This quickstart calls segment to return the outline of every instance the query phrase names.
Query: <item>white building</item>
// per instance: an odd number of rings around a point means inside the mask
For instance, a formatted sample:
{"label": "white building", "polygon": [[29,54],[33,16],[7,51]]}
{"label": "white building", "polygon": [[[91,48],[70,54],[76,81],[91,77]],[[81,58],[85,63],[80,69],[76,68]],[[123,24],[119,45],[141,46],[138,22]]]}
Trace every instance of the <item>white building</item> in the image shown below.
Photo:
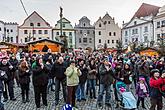
{"label": "white building", "polygon": [[112,18],[107,12],[106,15],[102,18],[100,17],[95,24],[95,47],[96,49],[100,49],[104,48],[104,47],[106,43],[107,48],[116,48],[117,41],[118,42],[121,38],[121,30],[119,26],[118,25],[117,23],[116,25],[114,18]]}
{"label": "white building", "polygon": [[0,21],[0,41],[8,42],[13,43],[17,43],[18,41],[18,24],[17,23],[13,23],[11,22],[7,23],[2,21]]}
{"label": "white building", "polygon": [[155,31],[154,38],[155,43],[156,45],[157,41],[159,41],[161,37],[164,37],[165,39],[165,5],[159,9],[159,13],[157,15],[154,19],[154,33]]}
{"label": "white building", "polygon": [[[62,36],[68,37],[67,38],[68,48],[75,48],[75,30],[71,24],[71,22],[65,18],[62,18]],[[60,21],[61,20],[57,21],[57,23],[53,29],[53,40],[58,41],[62,40],[60,38],[61,35],[60,26],[61,25]]]}
{"label": "white building", "polygon": [[143,44],[144,46],[148,46],[150,45],[153,40],[154,42],[154,28],[153,21],[154,15],[155,17],[158,12],[159,8],[159,7],[151,5],[144,3],[143,3],[135,14],[132,18],[128,23],[123,24],[122,33],[122,41],[124,46],[126,47],[131,44],[133,43],[137,43],[135,44],[139,45]]}
{"label": "white building", "polygon": [[41,39],[46,39],[44,38],[51,39],[52,39],[52,28],[49,23],[44,20],[35,10],[30,16],[26,18],[21,26],[19,26],[19,43],[23,43],[36,40]]}

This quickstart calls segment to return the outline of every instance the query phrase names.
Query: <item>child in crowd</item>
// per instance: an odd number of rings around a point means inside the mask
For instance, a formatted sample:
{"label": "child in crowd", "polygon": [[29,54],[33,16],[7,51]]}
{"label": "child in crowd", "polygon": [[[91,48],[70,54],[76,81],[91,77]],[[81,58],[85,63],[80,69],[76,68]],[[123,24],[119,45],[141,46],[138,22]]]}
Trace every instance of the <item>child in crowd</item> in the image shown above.
{"label": "child in crowd", "polygon": [[145,98],[146,97],[147,97],[149,92],[148,87],[146,83],[145,78],[141,77],[140,77],[136,87],[136,93],[138,97],[137,106],[138,108],[141,101],[142,103],[142,108],[146,109],[144,102]]}

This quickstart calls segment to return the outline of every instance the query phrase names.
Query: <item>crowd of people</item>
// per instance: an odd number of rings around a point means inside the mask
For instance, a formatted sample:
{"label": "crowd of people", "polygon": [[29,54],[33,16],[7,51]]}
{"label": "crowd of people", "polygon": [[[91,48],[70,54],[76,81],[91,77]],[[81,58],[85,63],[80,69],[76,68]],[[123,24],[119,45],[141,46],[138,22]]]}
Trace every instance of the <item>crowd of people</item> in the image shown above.
{"label": "crowd of people", "polygon": [[[120,105],[120,101],[121,101],[116,88],[116,83],[120,81],[125,83],[127,91],[134,91],[131,89],[135,88],[135,93],[137,97],[137,107],[139,107],[141,101],[142,108],[146,109],[145,102],[145,97],[150,97],[150,101],[151,105],[150,110],[162,110],[163,106],[162,100],[165,95],[165,58],[157,56],[142,56],[138,54],[134,53],[130,54],[120,54],[96,51],[92,53],[86,53],[82,52],[76,53],[61,53],[53,54],[49,48],[47,53],[43,55],[39,54],[25,53],[23,52],[16,55],[12,54],[9,54],[5,51],[1,51],[0,56],[0,102],[6,102],[9,98],[13,101],[17,101],[14,95],[14,84],[21,88],[22,99],[22,103],[29,103],[29,93],[30,85],[31,81],[34,89],[35,103],[37,108],[40,108],[41,104],[40,103],[41,97],[44,105],[47,106],[48,104],[47,94],[48,94],[50,90],[55,92],[55,105],[59,105],[59,98],[60,90],[62,87],[63,98],[65,103],[69,104],[73,107],[76,107],[76,101],[85,101],[89,98],[92,99],[96,99],[99,107],[103,106],[103,97],[105,93],[105,105],[111,107],[111,94],[114,93],[116,104],[117,109]],[[100,87],[97,94],[96,90],[96,86]],[[113,89],[111,88],[113,85]],[[123,89],[120,90],[123,91]]]}

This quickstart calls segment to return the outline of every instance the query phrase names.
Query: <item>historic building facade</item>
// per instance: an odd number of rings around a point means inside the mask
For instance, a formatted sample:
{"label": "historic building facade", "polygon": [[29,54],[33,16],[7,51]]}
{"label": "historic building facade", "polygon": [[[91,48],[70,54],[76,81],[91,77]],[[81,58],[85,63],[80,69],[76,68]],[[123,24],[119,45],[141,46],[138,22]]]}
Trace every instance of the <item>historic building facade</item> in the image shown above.
{"label": "historic building facade", "polygon": [[52,39],[52,28],[49,23],[44,20],[35,10],[30,16],[26,18],[21,26],[19,26],[19,43],[25,43],[31,41],[40,40],[38,39],[43,39],[47,38],[48,39]]}
{"label": "historic building facade", "polygon": [[144,3],[143,3],[134,15],[131,20],[127,23],[123,23],[122,34],[122,42],[125,47],[128,47],[126,46],[133,44],[131,43],[136,43],[138,45],[150,46],[151,44],[154,40],[154,28],[153,19],[156,15],[158,13],[159,7],[157,6],[152,5]]}
{"label": "historic building facade", "polygon": [[107,12],[106,14],[102,19],[101,17],[96,21],[95,26],[95,48],[98,49],[102,49],[106,47],[107,48],[116,48],[116,44],[118,43],[121,38],[121,30],[117,23],[115,23],[115,19],[111,17]]}
{"label": "historic building facade", "polygon": [[75,48],[75,31],[70,21],[65,18],[62,18],[62,35],[61,34],[61,30],[60,26],[61,24],[61,20],[57,21],[57,23],[53,29],[53,40],[58,41],[60,41],[60,39],[61,41],[60,36],[63,36],[66,37],[68,46],[68,48]]}
{"label": "historic building facade", "polygon": [[155,45],[159,40],[160,42],[161,38],[164,38],[165,40],[165,5],[159,9],[159,13],[157,15],[154,19],[154,30],[155,34],[154,32],[154,37]]}
{"label": "historic building facade", "polygon": [[79,24],[75,25],[76,35],[75,33],[76,44],[76,48],[89,49],[90,49],[94,50],[95,48],[94,43],[95,45],[95,30],[94,25],[93,27],[90,23],[90,20],[85,16],[83,17],[79,20]]}
{"label": "historic building facade", "polygon": [[18,24],[17,23],[13,23],[11,22],[7,23],[2,21],[0,21],[0,41],[8,42],[13,43],[17,43],[18,41]]}

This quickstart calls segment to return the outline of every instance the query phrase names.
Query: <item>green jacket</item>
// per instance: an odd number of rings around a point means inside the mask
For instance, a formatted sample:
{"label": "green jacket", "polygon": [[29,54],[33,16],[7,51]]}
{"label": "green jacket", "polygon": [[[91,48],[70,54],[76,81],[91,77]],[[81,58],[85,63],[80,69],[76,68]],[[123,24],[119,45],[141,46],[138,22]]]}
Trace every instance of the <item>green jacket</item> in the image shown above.
{"label": "green jacket", "polygon": [[66,70],[65,75],[66,73],[67,79],[67,86],[77,86],[79,83],[79,76],[81,75],[81,71],[80,70],[79,71],[77,67],[69,66]]}

